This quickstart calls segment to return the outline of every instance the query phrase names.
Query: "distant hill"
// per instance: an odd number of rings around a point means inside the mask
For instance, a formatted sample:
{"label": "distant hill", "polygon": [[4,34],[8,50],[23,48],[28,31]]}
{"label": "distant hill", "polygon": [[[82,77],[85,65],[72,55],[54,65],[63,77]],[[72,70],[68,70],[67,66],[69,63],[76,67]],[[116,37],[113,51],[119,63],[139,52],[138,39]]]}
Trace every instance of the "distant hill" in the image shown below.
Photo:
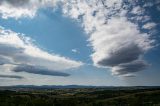
{"label": "distant hill", "polygon": [[15,86],[0,86],[0,90],[23,90],[28,89],[26,90],[31,90],[36,89],[34,90],[39,89],[74,89],[78,88],[76,89],[80,88],[78,89],[83,88],[89,88],[87,89],[92,88],[94,89],[98,88],[112,90],[124,90],[122,89],[127,90],[128,90],[132,89],[130,90],[137,89],[147,89],[160,88],[160,86],[93,86],[77,85],[44,85],[40,86],[30,85],[17,85]]}

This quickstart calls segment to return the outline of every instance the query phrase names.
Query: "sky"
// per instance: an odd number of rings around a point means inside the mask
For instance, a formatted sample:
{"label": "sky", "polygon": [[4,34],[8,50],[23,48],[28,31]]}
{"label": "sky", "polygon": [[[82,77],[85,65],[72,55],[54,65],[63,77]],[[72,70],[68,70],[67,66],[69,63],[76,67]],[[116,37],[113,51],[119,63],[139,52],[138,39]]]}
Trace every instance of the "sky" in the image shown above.
{"label": "sky", "polygon": [[35,0],[0,0],[0,81],[0,86],[21,85],[83,85],[106,86],[160,86],[160,35],[160,0],[111,0]]}

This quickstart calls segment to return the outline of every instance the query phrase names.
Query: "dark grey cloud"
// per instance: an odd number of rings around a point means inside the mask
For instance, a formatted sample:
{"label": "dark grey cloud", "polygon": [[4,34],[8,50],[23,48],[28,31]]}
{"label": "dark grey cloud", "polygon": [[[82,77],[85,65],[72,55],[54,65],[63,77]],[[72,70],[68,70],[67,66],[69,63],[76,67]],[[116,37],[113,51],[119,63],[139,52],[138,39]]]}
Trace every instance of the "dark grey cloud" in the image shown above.
{"label": "dark grey cloud", "polygon": [[[17,58],[22,55],[24,56],[26,54],[22,53],[24,52],[24,48],[18,47],[15,46],[10,44],[6,44],[0,43],[0,65],[9,64],[13,64],[11,61],[11,60],[14,61],[16,60],[13,58]],[[27,59],[27,56],[26,57]]]}
{"label": "dark grey cloud", "polygon": [[123,63],[127,63],[138,59],[140,55],[144,54],[143,53],[143,50],[139,47],[137,47],[139,46],[135,44],[131,44],[126,46],[122,47],[124,46],[121,47],[117,50],[110,53],[110,56],[103,59],[98,62],[99,65],[104,66],[116,66]]}
{"label": "dark grey cloud", "polygon": [[11,63],[9,59],[2,56],[0,56],[0,65],[9,64]]}
{"label": "dark grey cloud", "polygon": [[65,76],[63,77],[69,76],[69,74],[61,72],[50,70],[46,68],[38,66],[24,65],[20,65],[16,67],[11,71],[18,72],[25,72],[35,74],[45,75],[54,76]]}
{"label": "dark grey cloud", "polygon": [[12,78],[19,79],[23,79],[25,77],[13,75],[0,75],[0,78]]}
{"label": "dark grey cloud", "polygon": [[31,0],[0,0],[0,4],[7,3],[13,6],[18,7],[16,6],[21,6],[28,5],[30,1]]}
{"label": "dark grey cloud", "polygon": [[8,56],[12,56],[23,53],[24,49],[20,47],[16,47],[16,46],[10,44],[6,44],[0,43],[0,55]]}
{"label": "dark grey cloud", "polygon": [[121,64],[115,67],[114,69],[114,73],[120,75],[132,73],[140,71],[145,69],[150,65],[145,62],[146,61],[141,60],[137,60],[129,63]]}
{"label": "dark grey cloud", "polygon": [[[0,64],[13,64],[17,63],[24,64],[35,61],[35,60],[39,62],[43,60],[43,63],[48,62],[48,60],[40,58],[34,57],[35,56],[30,56],[24,52],[25,49],[24,48],[9,44],[6,44],[0,43]],[[11,60],[7,59],[10,58],[12,59],[14,63],[13,63],[9,61]],[[8,57],[8,58],[5,58],[7,57]]]}

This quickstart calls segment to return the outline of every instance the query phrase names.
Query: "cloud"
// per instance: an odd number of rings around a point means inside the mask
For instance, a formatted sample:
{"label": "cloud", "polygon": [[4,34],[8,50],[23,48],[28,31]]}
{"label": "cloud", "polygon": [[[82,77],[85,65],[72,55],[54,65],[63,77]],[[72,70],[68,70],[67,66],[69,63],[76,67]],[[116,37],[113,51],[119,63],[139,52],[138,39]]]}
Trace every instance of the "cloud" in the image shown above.
{"label": "cloud", "polygon": [[0,75],[0,78],[12,78],[19,79],[23,79],[23,77],[14,75]]}
{"label": "cloud", "polygon": [[36,13],[39,9],[44,7],[47,6],[48,6],[48,7],[52,5],[52,7],[55,7],[56,9],[56,5],[59,0],[0,0],[0,13],[2,16],[2,18],[6,19],[10,18],[14,18],[18,19],[22,17],[29,17],[33,18],[36,14]]}
{"label": "cloud", "polygon": [[[153,41],[149,39],[149,35],[148,35],[144,33],[143,34],[138,31],[140,30],[137,30],[137,26],[132,23],[128,21],[124,17],[122,18],[113,18],[107,21],[109,22],[103,26],[101,30],[101,28],[91,35],[93,36],[90,37],[90,41],[93,47],[95,52],[92,54],[92,58],[94,63],[96,66],[109,67],[113,68],[112,70],[113,74],[116,71],[122,74],[126,74],[128,70],[129,73],[135,72],[133,71],[129,71],[133,68],[129,68],[130,66],[130,64],[125,64],[128,65],[128,68],[123,68],[120,70],[114,70],[113,72],[114,67],[116,67],[120,65],[120,64],[129,63],[133,61],[139,60],[142,55],[151,48],[152,48],[151,44]],[[122,71],[125,70],[125,73]],[[136,71],[140,71],[142,70],[138,70]]]}
{"label": "cloud", "polygon": [[125,75],[121,75],[121,77],[129,78],[133,78],[137,76],[133,74],[123,74]]}
{"label": "cloud", "polygon": [[0,12],[2,16],[2,18],[6,19],[12,17],[10,18],[15,18],[17,19],[21,17],[28,17],[28,16],[30,17],[34,17],[36,13],[37,9],[36,6],[33,5],[33,7],[30,5],[29,0],[22,0],[24,1],[20,0],[14,0],[16,1],[12,0],[1,0],[0,5]]}
{"label": "cloud", "polygon": [[156,24],[152,22],[148,23],[147,23],[144,25],[143,26],[144,29],[148,29],[149,30],[157,26],[156,25]]}
{"label": "cloud", "polygon": [[119,64],[119,65],[114,67],[112,70],[113,74],[117,75],[121,75],[126,74],[127,75],[131,73],[137,72],[145,69],[150,65],[145,62],[146,61],[140,60],[136,60],[134,61],[133,61],[129,63],[125,63]]}
{"label": "cloud", "polygon": [[0,57],[0,65],[9,64],[10,64],[10,60],[8,58],[1,56]]}
{"label": "cloud", "polygon": [[[119,47],[121,48],[116,48],[116,50],[113,49],[112,51],[109,51],[108,56],[104,57],[106,58],[100,59],[101,60],[97,61],[97,65],[98,64],[102,66],[115,66],[122,63],[127,63],[138,59],[139,57],[143,52],[139,46],[138,48],[138,45],[133,43],[129,44],[126,44],[130,42],[128,42],[120,46]],[[95,59],[97,58],[95,57],[94,57]]]}
{"label": "cloud", "polygon": [[157,10],[160,11],[160,6],[157,6]]}
{"label": "cloud", "polygon": [[4,4],[7,3],[16,7],[17,6],[23,6],[28,4],[30,0],[1,0],[0,3],[0,4]]}
{"label": "cloud", "polygon": [[61,72],[50,70],[44,67],[38,66],[24,65],[20,65],[16,67],[11,71],[18,72],[25,72],[35,74],[45,75],[56,76],[65,76],[63,77],[69,76],[69,74],[62,72]]}
{"label": "cloud", "polygon": [[141,15],[143,14],[145,10],[139,6],[137,6],[133,8],[131,12],[132,14]]}
{"label": "cloud", "polygon": [[74,53],[78,53],[80,52],[76,49],[75,49],[70,50]]}
{"label": "cloud", "polygon": [[[58,55],[49,53],[41,49],[34,45],[30,38],[24,36],[24,35],[16,33],[12,31],[8,30],[6,30],[2,28],[0,35],[0,65],[4,65],[8,64],[13,66],[9,68],[12,71],[17,71],[17,69],[19,73],[20,69],[24,69],[20,71],[26,71],[24,72],[39,74],[60,76],[67,76],[70,74],[64,74],[67,72],[63,72],[66,70],[75,68],[79,67],[84,64],[81,62],[75,61],[68,58],[63,57]],[[8,66],[5,67],[8,68]],[[32,68],[33,66],[33,70]],[[27,70],[28,69],[30,70]]]}

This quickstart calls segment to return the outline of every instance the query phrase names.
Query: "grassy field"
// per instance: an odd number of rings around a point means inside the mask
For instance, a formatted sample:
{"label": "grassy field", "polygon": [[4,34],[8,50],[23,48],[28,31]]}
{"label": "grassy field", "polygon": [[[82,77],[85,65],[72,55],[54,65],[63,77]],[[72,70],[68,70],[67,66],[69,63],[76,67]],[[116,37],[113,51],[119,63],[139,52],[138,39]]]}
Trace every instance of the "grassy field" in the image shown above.
{"label": "grassy field", "polygon": [[0,93],[0,106],[160,106],[160,89],[116,89],[110,90],[112,89],[98,88],[77,88],[71,89],[43,89],[37,90],[33,89],[33,90],[28,89],[18,90],[1,90]]}

